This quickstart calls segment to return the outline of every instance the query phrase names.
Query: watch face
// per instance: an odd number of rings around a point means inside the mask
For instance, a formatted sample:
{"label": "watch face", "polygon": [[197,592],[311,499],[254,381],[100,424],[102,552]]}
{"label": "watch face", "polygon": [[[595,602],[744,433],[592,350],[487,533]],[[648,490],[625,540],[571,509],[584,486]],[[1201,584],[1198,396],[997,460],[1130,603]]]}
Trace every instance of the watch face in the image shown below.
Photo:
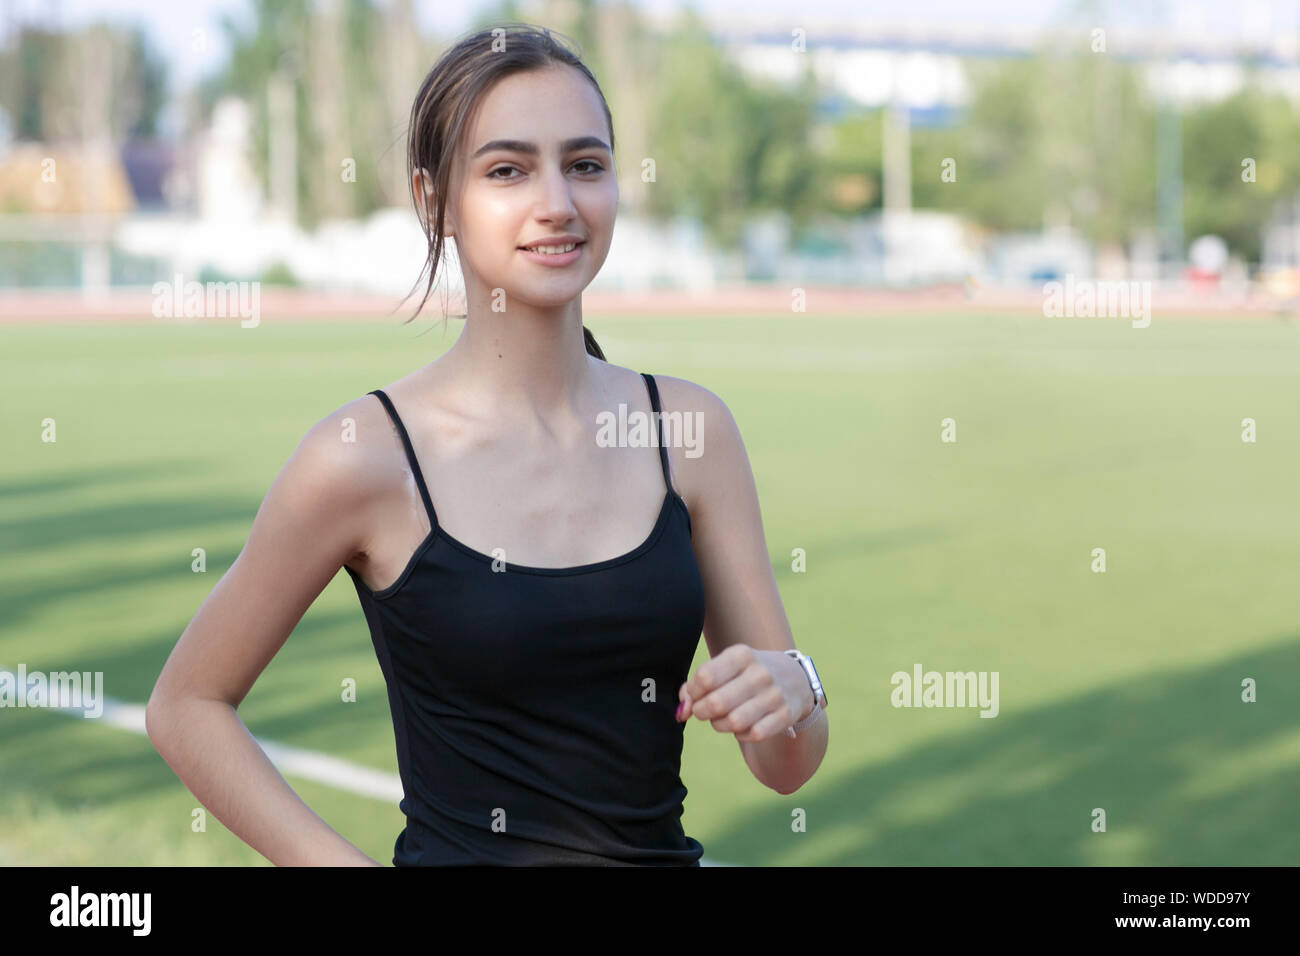
{"label": "watch face", "polygon": [[817,672],[811,658],[806,658],[809,668],[815,676],[819,689],[817,692],[822,706],[824,707],[828,704],[828,699],[824,688],[821,684],[820,676]]}
{"label": "watch face", "polygon": [[796,650],[786,650],[784,653],[796,659],[804,666],[805,672],[810,678],[810,682],[819,688],[814,692],[819,704],[823,707],[827,706],[828,699],[824,689],[821,685],[820,677],[816,670],[811,657],[802,654]]}

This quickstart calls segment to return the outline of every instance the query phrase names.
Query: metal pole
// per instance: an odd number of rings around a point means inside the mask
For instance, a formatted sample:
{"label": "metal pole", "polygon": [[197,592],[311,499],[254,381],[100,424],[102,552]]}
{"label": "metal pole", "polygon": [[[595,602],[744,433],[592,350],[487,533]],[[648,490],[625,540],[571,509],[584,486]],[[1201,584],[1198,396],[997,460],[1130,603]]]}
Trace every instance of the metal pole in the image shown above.
{"label": "metal pole", "polygon": [[[1157,226],[1161,238],[1160,247],[1161,271],[1176,277],[1185,259],[1183,214],[1181,113],[1172,91],[1167,88],[1160,91],[1157,101],[1156,130],[1156,180]],[[1161,61],[1166,67],[1166,80],[1172,82],[1174,61],[1176,54],[1170,34],[1165,33],[1162,40],[1166,45]],[[1164,9],[1166,16],[1171,12],[1166,2]]]}

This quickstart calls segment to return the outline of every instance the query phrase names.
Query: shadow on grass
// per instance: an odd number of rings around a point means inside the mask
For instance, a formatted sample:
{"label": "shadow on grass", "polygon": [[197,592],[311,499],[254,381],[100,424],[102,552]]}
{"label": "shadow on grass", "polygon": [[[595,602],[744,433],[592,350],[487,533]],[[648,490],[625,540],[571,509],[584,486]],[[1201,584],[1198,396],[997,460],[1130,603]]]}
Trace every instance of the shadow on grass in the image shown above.
{"label": "shadow on grass", "polygon": [[[1016,713],[1012,687],[1002,686],[1002,713],[992,720],[971,715],[970,731],[915,747],[903,755],[819,780],[805,793],[766,796],[761,807],[734,814],[720,833],[697,835],[710,858],[751,865],[779,864],[793,858],[819,865],[1286,865],[1300,857],[1297,804],[1300,776],[1294,741],[1300,722],[1300,704],[1291,692],[1300,677],[1300,641],[1186,671],[1133,678],[1105,689]],[[168,766],[148,746],[107,745],[102,752],[79,752],[65,746],[65,717],[0,720],[0,763],[7,775],[24,768],[28,786],[59,805],[109,804],[151,791],[182,786]],[[340,705],[332,688],[291,700],[292,708],[253,723],[255,734],[290,741],[307,729],[377,739],[388,763],[392,742],[386,704],[374,689],[364,710]],[[149,673],[159,658],[156,650],[102,661],[103,669]],[[1262,700],[1252,705],[1240,702],[1240,680],[1256,677]],[[879,732],[888,734],[891,720],[926,720],[934,711],[897,709]],[[1093,807],[1107,810],[1107,833],[1090,832]],[[792,809],[807,811],[808,833],[791,832]]]}
{"label": "shadow on grass", "polygon": [[104,486],[115,483],[133,483],[135,479],[156,480],[161,475],[171,477],[183,474],[201,474],[210,470],[210,462],[198,459],[178,459],[166,462],[153,460],[146,463],[66,470],[33,478],[24,477],[6,481],[0,480],[0,499],[10,502],[21,496],[36,498],[67,492],[79,492],[85,489],[101,490]]}
{"label": "shadow on grass", "polygon": [[[1129,678],[1101,689],[1027,709],[1017,707],[1016,687],[1003,680],[1001,714],[990,721],[970,713],[969,726],[876,763],[842,770],[835,716],[862,703],[842,697],[832,716],[830,752],[818,778],[801,792],[785,798],[767,791],[757,806],[730,814],[720,832],[698,835],[709,858],[758,866],[797,860],[824,865],[1070,865],[1106,863],[1150,865],[1293,865],[1300,857],[1300,763],[1295,742],[1300,726],[1300,634],[1286,642],[1207,665]],[[316,746],[344,755],[364,750],[383,755],[383,769],[394,769],[392,725],[364,619],[353,595],[348,611],[315,607],[306,614],[239,711],[254,734],[288,743],[329,741]],[[183,786],[146,739],[119,732],[91,751],[68,743],[86,736],[68,733],[69,716],[0,711],[0,791],[25,790],[60,808],[110,804]],[[8,525],[27,545],[166,530],[253,515],[247,501],[215,504],[147,503]],[[109,696],[143,705],[184,624],[173,633],[161,632],[69,662],[51,659],[58,651],[33,643],[25,660],[29,667],[104,671]],[[40,582],[26,595],[11,589],[0,602],[6,624],[64,595],[147,586],[186,572],[156,563],[77,582]],[[822,557],[847,557],[945,537],[946,526],[920,526],[830,544]],[[896,709],[873,702],[874,732],[881,734],[952,714]],[[341,704],[338,681],[345,677],[367,678],[361,704]],[[1260,703],[1240,702],[1240,681],[1248,676],[1260,681]],[[808,833],[791,832],[791,809],[807,811]],[[1107,833],[1089,830],[1095,806],[1107,810]],[[726,799],[697,792],[687,799]]]}
{"label": "shadow on grass", "polygon": [[[751,865],[773,865],[813,840],[817,865],[1293,865],[1300,857],[1300,770],[1295,737],[1300,727],[1300,643],[1294,641],[1202,667],[1135,678],[1091,693],[1016,713],[1013,687],[1001,686],[1002,710],[995,719],[972,718],[969,731],[912,749],[903,755],[843,773],[787,797],[773,796],[761,810],[733,814],[723,831],[700,838],[708,857]],[[892,709],[892,719],[881,722],[881,734],[895,721],[928,719],[936,711]],[[1240,700],[1244,676],[1258,681],[1260,702],[1247,704]],[[1092,810],[1099,806],[1107,812],[1107,833],[1091,832]],[[807,833],[792,833],[791,810],[806,810]],[[837,744],[833,709],[826,770]]]}
{"label": "shadow on grass", "polygon": [[[386,755],[393,753],[393,735],[386,694],[360,607],[354,611],[309,610],[238,709],[239,717],[257,737],[330,751],[349,760],[362,748]],[[94,718],[31,710],[0,710],[0,790],[26,789],[47,802],[71,811],[89,804],[113,804],[183,785],[146,738],[114,727],[103,740],[104,747],[89,751],[68,741],[84,739],[79,729],[94,727]],[[103,695],[136,706],[145,704],[180,633],[159,633],[131,646],[93,654],[78,654],[76,661],[50,661],[40,653],[23,660],[29,671],[72,670],[104,673]],[[358,680],[358,703],[344,703],[339,695],[342,677]],[[395,756],[382,769],[396,771]],[[17,659],[3,665],[16,668]]]}
{"label": "shadow on grass", "polygon": [[[7,551],[31,553],[43,549],[104,540],[141,538],[151,535],[238,521],[250,528],[258,506],[257,502],[250,504],[246,498],[231,498],[221,501],[178,498],[170,500],[156,500],[127,504],[116,502],[61,511],[57,517],[42,515],[20,517],[6,522],[0,532],[4,547]],[[194,530],[197,542],[210,532]]]}

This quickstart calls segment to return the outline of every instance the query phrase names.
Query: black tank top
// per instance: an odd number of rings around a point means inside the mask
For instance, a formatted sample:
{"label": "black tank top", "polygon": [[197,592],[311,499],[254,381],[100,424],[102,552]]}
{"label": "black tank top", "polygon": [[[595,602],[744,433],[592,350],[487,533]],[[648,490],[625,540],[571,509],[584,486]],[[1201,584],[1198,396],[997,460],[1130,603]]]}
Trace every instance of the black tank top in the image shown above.
{"label": "black tank top", "polygon": [[388,395],[375,389],[399,433],[432,528],[393,585],[374,592],[346,564],[360,599],[384,679],[394,728],[406,826],[395,841],[393,865],[699,865],[703,847],[680,826],[686,788],[678,775],[685,723],[676,722],[677,690],[686,679],[703,627],[705,594],[693,551],[689,511],[671,485],[656,382],[643,372],[654,413],[666,490],[656,525],[642,544],[621,556],[569,568],[532,567],[501,561],[465,546],[440,528],[410,438]]}

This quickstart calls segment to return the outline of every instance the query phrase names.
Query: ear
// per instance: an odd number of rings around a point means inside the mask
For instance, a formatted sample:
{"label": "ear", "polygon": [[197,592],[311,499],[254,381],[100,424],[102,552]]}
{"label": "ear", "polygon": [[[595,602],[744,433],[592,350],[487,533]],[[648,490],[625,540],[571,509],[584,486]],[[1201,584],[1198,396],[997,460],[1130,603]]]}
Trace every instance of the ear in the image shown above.
{"label": "ear", "polygon": [[427,227],[429,218],[433,213],[433,198],[434,186],[432,178],[425,168],[417,168],[412,175],[412,191],[415,202],[417,214],[422,224]]}

